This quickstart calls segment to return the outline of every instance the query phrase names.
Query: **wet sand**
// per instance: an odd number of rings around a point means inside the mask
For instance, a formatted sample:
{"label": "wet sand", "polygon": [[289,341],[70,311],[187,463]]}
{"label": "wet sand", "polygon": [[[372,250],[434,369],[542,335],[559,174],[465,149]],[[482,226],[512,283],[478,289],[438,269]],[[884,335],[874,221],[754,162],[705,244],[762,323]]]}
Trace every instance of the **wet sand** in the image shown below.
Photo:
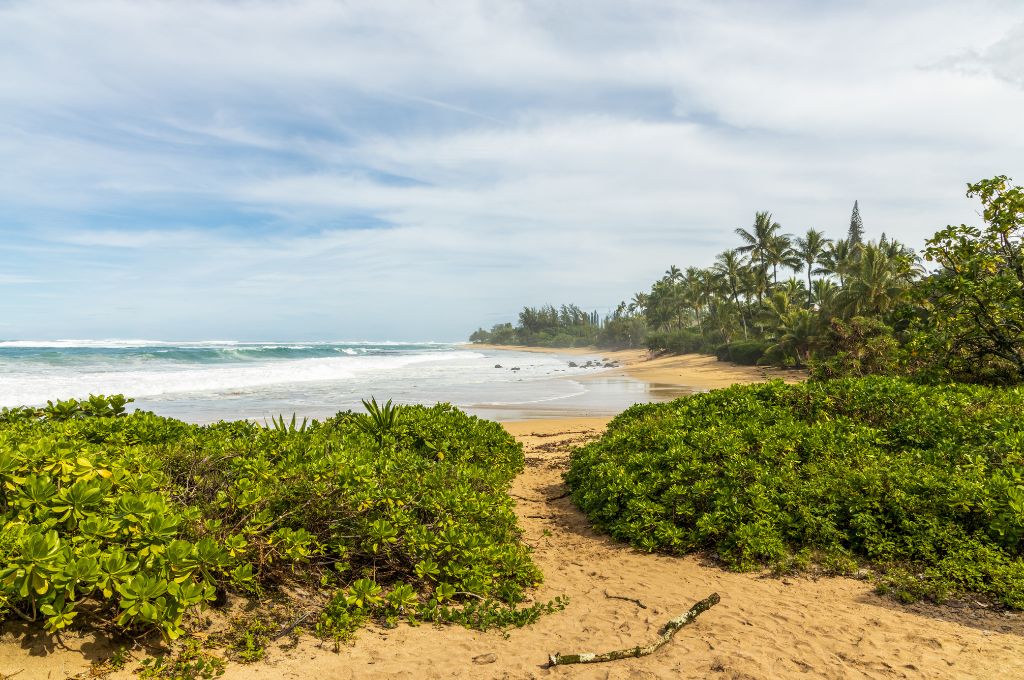
{"label": "wet sand", "polygon": [[[802,371],[788,371],[722,362],[711,356],[698,354],[653,356],[646,350],[602,350],[594,348],[546,348],[488,345],[466,345],[466,350],[475,348],[522,353],[543,353],[599,362],[602,366],[593,368],[591,374],[568,376],[549,380],[569,380],[580,384],[583,389],[580,395],[538,403],[492,406],[477,404],[467,406],[467,411],[479,416],[503,422],[513,422],[538,419],[612,417],[635,403],[668,401],[686,395],[736,384],[779,379],[789,382],[803,380],[806,374]],[[603,367],[615,363],[615,368]]]}

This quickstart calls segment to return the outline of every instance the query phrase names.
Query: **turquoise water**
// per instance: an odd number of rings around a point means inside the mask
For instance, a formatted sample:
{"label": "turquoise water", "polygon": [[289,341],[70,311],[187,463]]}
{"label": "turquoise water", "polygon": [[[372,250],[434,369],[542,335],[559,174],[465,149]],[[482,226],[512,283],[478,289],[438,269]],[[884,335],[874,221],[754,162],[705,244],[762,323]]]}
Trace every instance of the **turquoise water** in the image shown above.
{"label": "turquoise water", "polygon": [[634,402],[651,400],[644,384],[627,379],[595,380],[595,370],[569,366],[570,360],[582,364],[588,357],[490,350],[449,343],[353,342],[261,342],[209,341],[175,343],[142,340],[68,341],[0,341],[0,406],[39,405],[50,399],[82,398],[90,394],[122,394],[136,398],[135,406],[197,423],[244,418],[261,420],[283,413],[324,419],[340,410],[360,409],[360,399],[372,396],[404,403],[433,403],[444,400],[486,417],[515,418],[559,412],[614,413]]}

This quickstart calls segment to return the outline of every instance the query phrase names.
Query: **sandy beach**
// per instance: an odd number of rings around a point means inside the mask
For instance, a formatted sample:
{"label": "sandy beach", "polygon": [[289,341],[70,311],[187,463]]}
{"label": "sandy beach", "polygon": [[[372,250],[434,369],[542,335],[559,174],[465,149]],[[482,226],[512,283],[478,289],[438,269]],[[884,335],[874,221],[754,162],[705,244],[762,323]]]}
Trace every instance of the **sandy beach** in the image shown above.
{"label": "sandy beach", "polygon": [[467,349],[480,348],[522,352],[600,357],[604,360],[619,364],[619,368],[602,372],[603,375],[618,375],[631,377],[655,385],[662,385],[679,389],[705,390],[721,388],[734,384],[776,379],[792,382],[803,380],[806,374],[802,371],[753,366],[743,366],[728,362],[718,361],[715,356],[700,354],[668,355],[653,355],[646,349],[604,350],[597,348],[552,348],[474,344],[463,346]]}
{"label": "sandy beach", "polygon": [[[229,663],[224,678],[653,678],[965,678],[1024,677],[1024,617],[1018,612],[995,612],[965,601],[945,606],[922,604],[904,606],[874,594],[870,583],[849,578],[775,577],[763,573],[730,573],[698,555],[681,558],[644,554],[592,532],[584,517],[566,497],[562,478],[571,448],[599,436],[609,418],[574,418],[506,423],[506,428],[526,446],[526,468],[512,487],[521,527],[546,580],[533,596],[542,602],[561,595],[569,597],[568,607],[524,628],[481,633],[454,626],[400,626],[392,631],[370,626],[337,653],[307,634],[293,641],[286,636],[271,645],[266,660],[250,665]],[[111,647],[103,641],[66,634],[60,644],[47,643],[42,636],[16,640],[23,627],[7,627],[0,648],[0,678],[16,676],[20,680],[90,675],[89,662],[110,655]],[[795,380],[800,376],[722,364],[709,357],[687,356],[648,359],[643,352],[596,352],[621,363],[623,374],[661,384],[704,389],[774,377]],[[715,591],[722,601],[652,656],[584,666],[546,667],[548,654],[618,649],[651,642],[661,625]],[[108,678],[131,677],[132,662]]]}
{"label": "sandy beach", "polygon": [[475,405],[472,410],[488,418],[505,422],[524,420],[599,417],[610,418],[636,402],[665,401],[691,394],[736,384],[778,379],[788,382],[800,381],[806,377],[806,372],[754,366],[745,366],[719,361],[713,356],[698,354],[652,356],[646,349],[606,350],[595,348],[551,348],[473,344],[462,346],[467,350],[479,349],[573,357],[599,362],[602,367],[594,367],[592,374],[567,378],[582,383],[587,391],[583,397],[490,410]]}

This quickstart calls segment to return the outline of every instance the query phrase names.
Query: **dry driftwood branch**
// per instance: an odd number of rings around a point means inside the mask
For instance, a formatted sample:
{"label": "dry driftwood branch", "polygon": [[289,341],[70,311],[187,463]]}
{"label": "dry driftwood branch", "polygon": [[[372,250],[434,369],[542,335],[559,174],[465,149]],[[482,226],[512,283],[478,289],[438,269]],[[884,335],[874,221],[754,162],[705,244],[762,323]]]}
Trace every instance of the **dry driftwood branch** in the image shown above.
{"label": "dry driftwood branch", "polygon": [[309,611],[300,616],[291,623],[283,628],[274,635],[271,639],[276,640],[291,633],[292,631],[313,614],[313,612]]}
{"label": "dry driftwood branch", "polygon": [[627,658],[633,658],[650,655],[669,642],[677,631],[693,621],[698,616],[720,602],[720,597],[716,592],[698,602],[686,612],[679,616],[668,621],[661,629],[657,640],[647,645],[597,654],[593,653],[565,654],[556,653],[549,656],[549,666],[573,664],[607,662]]}
{"label": "dry driftwood branch", "polygon": [[634,598],[624,596],[609,594],[606,589],[604,592],[605,597],[611,599],[616,599],[631,602],[635,604],[639,607],[643,609],[647,609],[647,605],[643,604],[641,600]]}

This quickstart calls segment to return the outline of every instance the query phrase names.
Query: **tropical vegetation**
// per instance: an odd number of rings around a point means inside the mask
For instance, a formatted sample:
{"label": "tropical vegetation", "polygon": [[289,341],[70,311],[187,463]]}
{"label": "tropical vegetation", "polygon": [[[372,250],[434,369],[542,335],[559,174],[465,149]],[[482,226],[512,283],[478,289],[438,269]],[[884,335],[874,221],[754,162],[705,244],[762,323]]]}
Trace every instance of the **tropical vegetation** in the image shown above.
{"label": "tropical vegetation", "polygon": [[518,323],[515,327],[510,323],[497,324],[489,331],[479,329],[470,336],[470,341],[501,345],[517,345],[555,347],[578,347],[594,345],[602,333],[602,322],[597,312],[587,312],[575,305],[562,305],[558,307],[548,305],[540,307],[524,307],[518,318]]}
{"label": "tropical vegetation", "polygon": [[[168,642],[187,634],[200,621],[194,614],[238,594],[256,603],[287,600],[296,592],[313,593],[310,627],[324,637],[342,640],[367,620],[456,622],[481,628],[525,623],[560,603],[516,607],[542,578],[521,538],[507,488],[524,463],[522,448],[499,424],[474,418],[444,403],[431,407],[370,403],[366,414],[343,412],[325,422],[276,419],[265,427],[245,421],[198,426],[140,411],[127,414],[125,398],[95,396],[85,401],[56,402],[44,408],[3,409],[0,425],[0,616],[40,622],[50,634],[83,624],[131,635],[159,632]],[[258,658],[249,631],[248,658]]]}
{"label": "tropical vegetation", "polygon": [[614,419],[602,439],[573,451],[566,478],[574,502],[598,528],[643,550],[680,554],[702,551],[734,570],[748,570],[769,566],[783,572],[806,568],[873,578],[879,589],[905,600],[927,598],[939,601],[971,592],[1011,608],[1024,609],[1024,389],[964,385],[924,385],[893,377],[873,376],[787,385],[780,382],[742,386],[690,396],[669,403],[636,405]]}
{"label": "tropical vegetation", "polygon": [[[711,353],[732,361],[812,368],[820,378],[894,371],[928,380],[958,380],[1010,384],[1024,380],[1024,193],[1003,175],[968,185],[968,196],[981,199],[985,227],[949,226],[927,241],[921,253],[885,234],[868,241],[857,202],[844,238],[832,239],[813,227],[797,237],[786,233],[771,212],[757,212],[750,226],[735,229],[739,244],[720,253],[710,267],[667,268],[664,276],[605,316],[566,314],[575,307],[524,309],[516,326],[509,323],[474,332],[471,341],[562,346],[593,344],[602,347],[647,347],[653,351]],[[858,346],[856,339],[867,333],[871,344]]]}

